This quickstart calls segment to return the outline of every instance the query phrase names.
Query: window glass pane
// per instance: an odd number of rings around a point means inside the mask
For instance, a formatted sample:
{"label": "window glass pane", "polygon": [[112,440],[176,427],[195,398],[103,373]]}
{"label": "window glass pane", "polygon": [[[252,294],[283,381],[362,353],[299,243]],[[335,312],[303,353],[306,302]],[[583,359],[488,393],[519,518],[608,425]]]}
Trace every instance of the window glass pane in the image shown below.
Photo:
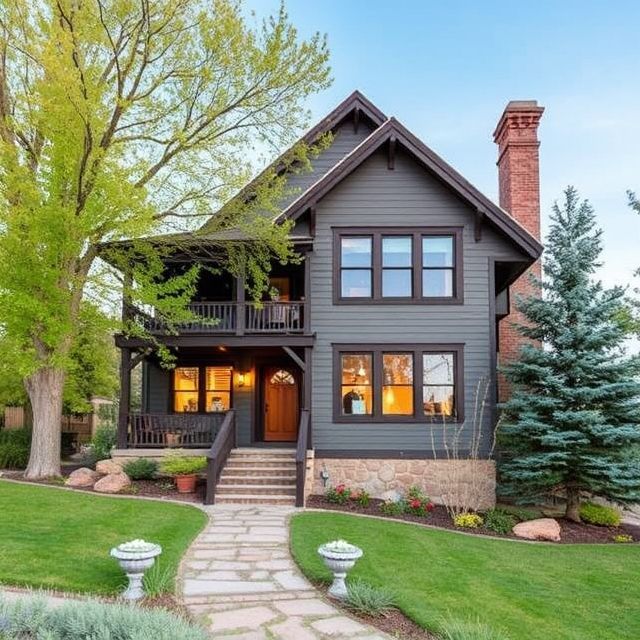
{"label": "window glass pane", "polygon": [[371,297],[372,293],[371,274],[371,270],[359,269],[343,269],[341,272],[341,295],[343,298],[358,297]]}
{"label": "window glass pane", "polygon": [[422,286],[423,290],[423,297],[453,297],[453,271],[450,269],[423,269],[423,282]]}
{"label": "window glass pane", "polygon": [[198,391],[176,391],[174,394],[174,412],[198,412]]}
{"label": "window glass pane", "polygon": [[187,391],[198,390],[199,380],[199,369],[196,367],[179,367],[174,370],[174,389],[177,391]]}
{"label": "window glass pane", "polygon": [[412,385],[413,381],[413,355],[409,353],[407,354],[383,354],[383,382],[385,385],[404,384]]}
{"label": "window glass pane", "polygon": [[424,236],[422,240],[423,262],[423,267],[453,267],[453,236],[432,236],[428,237]]}
{"label": "window glass pane", "polygon": [[453,416],[455,411],[454,400],[454,386],[432,386],[424,385],[423,390],[424,414],[435,416]]}
{"label": "window glass pane", "polygon": [[449,353],[442,353],[440,354],[432,353],[427,354],[423,354],[423,384],[428,385],[454,385],[454,367],[453,354]]}
{"label": "window glass pane", "polygon": [[206,367],[206,390],[231,390],[232,367],[217,366],[212,367]]}
{"label": "window glass pane", "polygon": [[383,267],[412,267],[412,237],[393,237],[383,237],[382,242],[382,259]]}
{"label": "window glass pane", "polygon": [[211,412],[228,411],[230,408],[230,402],[231,396],[229,391],[206,391],[206,401],[205,408],[207,412]]}
{"label": "window glass pane", "polygon": [[372,263],[372,237],[341,237],[341,263],[342,267],[370,267]]}
{"label": "window glass pane", "polygon": [[382,293],[383,297],[412,297],[412,269],[384,269],[382,275]]}
{"label": "window glass pane", "polygon": [[382,410],[384,415],[413,415],[414,411],[413,404],[413,386],[388,385],[383,387],[383,395]]}
{"label": "window glass pane", "polygon": [[366,354],[341,354],[341,406],[343,415],[371,415],[373,406],[372,397],[372,355]]}

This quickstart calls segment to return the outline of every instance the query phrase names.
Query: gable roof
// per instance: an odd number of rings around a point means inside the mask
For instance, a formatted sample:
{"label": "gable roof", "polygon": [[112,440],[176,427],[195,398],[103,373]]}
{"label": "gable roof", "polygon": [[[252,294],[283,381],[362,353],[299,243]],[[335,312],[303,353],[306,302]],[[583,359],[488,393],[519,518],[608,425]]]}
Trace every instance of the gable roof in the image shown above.
{"label": "gable roof", "polygon": [[375,129],[387,120],[386,115],[381,111],[359,91],[355,90],[320,121],[310,129],[293,145],[281,154],[225,204],[206,222],[202,225],[198,231],[200,233],[206,232],[208,227],[213,225],[213,217],[230,205],[244,198],[247,199],[251,198],[254,188],[264,177],[267,172],[275,167],[278,173],[286,169],[284,160],[299,143],[312,144],[318,140],[322,135],[331,131],[352,114],[355,125],[362,119],[369,121]]}
{"label": "gable roof", "polygon": [[393,117],[392,117],[374,131],[359,145],[343,158],[276,217],[276,223],[289,219],[295,219],[307,210],[356,169],[377,150],[387,143],[401,146],[442,182],[447,185],[482,216],[514,241],[530,258],[537,259],[540,255],[543,248],[539,241],[504,210],[494,203]]}

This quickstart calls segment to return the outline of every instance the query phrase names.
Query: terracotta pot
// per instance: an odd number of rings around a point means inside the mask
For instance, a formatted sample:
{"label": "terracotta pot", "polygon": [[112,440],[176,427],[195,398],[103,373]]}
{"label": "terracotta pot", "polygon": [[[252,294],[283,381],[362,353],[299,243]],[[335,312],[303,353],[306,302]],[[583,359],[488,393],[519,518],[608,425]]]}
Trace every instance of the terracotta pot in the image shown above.
{"label": "terracotta pot", "polygon": [[195,492],[197,478],[197,474],[190,474],[188,475],[184,475],[176,476],[175,480],[178,493],[191,493]]}

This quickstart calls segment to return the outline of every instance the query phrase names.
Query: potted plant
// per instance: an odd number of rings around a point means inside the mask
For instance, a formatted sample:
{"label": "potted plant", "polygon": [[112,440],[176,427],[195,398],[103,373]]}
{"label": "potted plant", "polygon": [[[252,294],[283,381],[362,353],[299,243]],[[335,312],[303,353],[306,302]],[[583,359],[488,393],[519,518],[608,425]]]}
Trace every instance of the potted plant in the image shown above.
{"label": "potted plant", "polygon": [[354,566],[356,561],[363,555],[362,549],[343,540],[336,540],[326,543],[318,548],[318,552],[327,567],[334,574],[334,580],[328,591],[329,595],[339,599],[343,599],[347,597],[347,591],[345,580],[347,573]]}
{"label": "potted plant", "polygon": [[206,458],[203,456],[190,456],[181,451],[177,451],[165,457],[160,466],[161,471],[169,475],[174,476],[177,489],[179,493],[194,493],[197,479],[197,474],[204,470],[206,466]]}

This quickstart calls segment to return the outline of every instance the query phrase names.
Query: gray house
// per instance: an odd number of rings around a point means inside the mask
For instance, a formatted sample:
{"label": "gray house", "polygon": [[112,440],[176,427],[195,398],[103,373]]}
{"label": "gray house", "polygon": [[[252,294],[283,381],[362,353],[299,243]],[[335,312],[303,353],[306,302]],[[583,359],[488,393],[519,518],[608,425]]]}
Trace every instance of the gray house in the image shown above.
{"label": "gray house", "polygon": [[[365,487],[376,496],[409,484],[420,484],[437,497],[437,478],[448,463],[442,456],[446,439],[459,432],[462,449],[469,448],[474,430],[482,431],[485,453],[496,419],[497,384],[496,367],[500,352],[517,353],[518,339],[510,325],[510,289],[525,287],[521,277],[540,257],[537,128],[542,111],[534,102],[509,102],[494,135],[499,146],[500,206],[493,203],[394,118],[389,118],[357,91],[304,136],[308,143],[331,131],[333,143],[313,161],[313,171],[289,176],[296,193],[285,200],[274,224],[293,219],[292,240],[302,259],[299,264],[273,266],[270,285],[279,293],[260,303],[247,300],[242,280],[204,272],[191,308],[205,320],[183,325],[177,335],[166,335],[160,322],[133,309],[126,309],[177,354],[176,368],[163,370],[143,340],[119,334],[116,341],[122,352],[122,392],[117,457],[156,455],[175,446],[209,454],[208,501],[302,502],[309,492],[321,492],[326,483]],[[130,369],[142,364],[142,413],[130,411]],[[489,487],[495,472],[491,461],[473,467],[473,472],[486,474]]]}

